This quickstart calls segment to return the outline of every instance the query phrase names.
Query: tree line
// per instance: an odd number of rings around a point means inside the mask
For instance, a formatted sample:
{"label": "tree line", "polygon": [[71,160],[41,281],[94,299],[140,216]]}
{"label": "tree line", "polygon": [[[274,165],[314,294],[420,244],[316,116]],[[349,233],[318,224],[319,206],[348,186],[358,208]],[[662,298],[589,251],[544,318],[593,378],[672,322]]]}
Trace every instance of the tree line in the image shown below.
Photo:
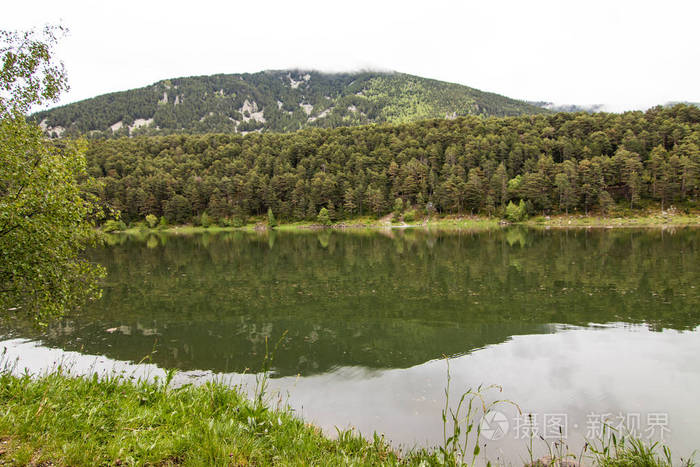
{"label": "tree line", "polygon": [[315,220],[324,207],[333,222],[361,215],[380,216],[394,212],[503,215],[509,202],[521,203],[529,213],[585,213],[638,208],[658,202],[663,210],[672,204],[684,209],[695,208],[700,190],[700,108],[678,104],[670,108],[656,107],[644,112],[577,114],[565,113],[512,117],[470,117],[428,120],[415,123],[307,130],[289,134],[256,133],[244,136],[232,134],[178,135],[92,140],[87,151],[88,173],[99,182],[87,188],[99,197],[105,208],[120,210],[124,222],[143,220],[149,214],[174,223],[198,222],[204,216],[217,222],[239,221],[271,211],[282,221]]}

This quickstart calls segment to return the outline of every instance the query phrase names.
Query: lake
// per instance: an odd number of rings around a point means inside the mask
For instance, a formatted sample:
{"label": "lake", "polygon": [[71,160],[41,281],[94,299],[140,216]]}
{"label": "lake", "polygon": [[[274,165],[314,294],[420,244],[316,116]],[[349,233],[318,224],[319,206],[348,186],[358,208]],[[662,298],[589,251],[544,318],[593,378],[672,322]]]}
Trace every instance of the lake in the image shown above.
{"label": "lake", "polygon": [[577,453],[586,438],[598,436],[604,423],[627,426],[645,440],[664,440],[678,457],[700,447],[700,357],[700,229],[660,230],[545,230],[510,228],[483,232],[395,230],[230,233],[191,235],[152,234],[110,236],[109,245],[89,252],[91,258],[108,268],[102,299],[42,330],[21,319],[5,320],[0,329],[0,349],[7,348],[6,361],[18,359],[17,370],[41,371],[62,361],[78,372],[116,370],[154,376],[171,367],[180,370],[179,382],[222,379],[252,391],[268,354],[271,376],[268,394],[273,404],[288,403],[297,413],[333,435],[336,428],[354,428],[367,435],[381,431],[396,447],[431,446],[441,443],[448,356],[453,401],[467,388],[497,383],[503,390],[490,390],[487,397],[515,401],[523,413],[506,404],[481,427],[488,457],[511,463],[526,458],[529,433],[541,435],[534,444],[537,455],[547,454],[546,444],[565,437],[571,450]]}

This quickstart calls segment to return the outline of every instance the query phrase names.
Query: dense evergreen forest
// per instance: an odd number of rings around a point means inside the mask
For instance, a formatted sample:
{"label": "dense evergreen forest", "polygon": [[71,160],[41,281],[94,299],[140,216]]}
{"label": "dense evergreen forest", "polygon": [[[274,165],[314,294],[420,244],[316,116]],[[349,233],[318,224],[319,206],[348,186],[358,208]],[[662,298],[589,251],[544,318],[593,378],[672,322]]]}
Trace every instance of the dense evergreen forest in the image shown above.
{"label": "dense evergreen forest", "polygon": [[91,188],[108,207],[120,210],[125,222],[141,221],[148,214],[164,217],[170,223],[198,222],[205,212],[207,218],[222,222],[240,222],[271,209],[279,220],[315,220],[321,208],[326,208],[332,220],[413,210],[416,216],[432,212],[502,214],[506,203],[522,201],[529,213],[582,212],[637,208],[651,202],[660,203],[662,210],[673,204],[681,210],[695,207],[700,193],[700,108],[679,105],[669,108],[656,107],[644,112],[581,114],[564,113],[500,118],[470,117],[428,120],[415,123],[305,130],[291,134],[256,133],[243,136],[232,134],[179,135],[91,140],[87,155],[89,173],[102,183]]}
{"label": "dense evergreen forest", "polygon": [[245,133],[253,131],[289,132],[311,127],[332,128],[342,126],[391,122],[398,123],[449,116],[481,115],[486,116],[507,116],[547,112],[541,107],[468,87],[405,74],[369,72],[328,74],[310,71],[283,70],[244,74],[215,75],[165,80],[143,88],[108,94],[34,114],[31,118],[51,136],[74,136],[86,134],[92,137],[171,134],[176,132],[191,133]]}

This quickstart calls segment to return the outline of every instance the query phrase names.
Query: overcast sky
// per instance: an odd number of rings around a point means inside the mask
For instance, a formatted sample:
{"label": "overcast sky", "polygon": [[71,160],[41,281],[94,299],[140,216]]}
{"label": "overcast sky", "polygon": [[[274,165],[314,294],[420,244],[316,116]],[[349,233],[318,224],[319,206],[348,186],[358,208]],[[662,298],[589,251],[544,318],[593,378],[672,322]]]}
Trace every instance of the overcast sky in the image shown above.
{"label": "overcast sky", "polygon": [[556,0],[547,1],[499,0],[459,1],[425,0],[420,2],[371,0],[335,1],[205,1],[172,2],[119,0],[113,2],[37,0],[3,4],[1,29],[22,29],[59,22],[70,29],[70,35],[62,41],[57,53],[66,65],[72,90],[60,101],[66,103],[113,91],[145,86],[162,79],[216,73],[234,73],[298,67],[329,71],[368,69],[392,70],[458,83],[520,99],[579,104],[606,104],[609,110],[639,109],[671,101],[700,101],[700,1]]}

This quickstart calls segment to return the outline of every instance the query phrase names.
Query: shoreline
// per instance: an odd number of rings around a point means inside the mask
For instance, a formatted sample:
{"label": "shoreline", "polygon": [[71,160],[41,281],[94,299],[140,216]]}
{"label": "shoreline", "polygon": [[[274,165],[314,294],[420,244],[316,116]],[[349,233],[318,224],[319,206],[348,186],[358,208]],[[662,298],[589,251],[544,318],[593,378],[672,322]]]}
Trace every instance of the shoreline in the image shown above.
{"label": "shoreline", "polygon": [[518,225],[533,228],[579,229],[585,228],[604,229],[637,228],[657,228],[700,227],[700,214],[673,215],[651,214],[649,215],[624,217],[618,216],[613,217],[570,215],[540,216],[534,217],[521,222],[510,222],[495,217],[473,216],[452,216],[441,218],[425,219],[419,222],[394,222],[378,219],[362,218],[340,221],[327,226],[314,222],[302,222],[282,223],[271,229],[262,221],[247,224],[237,227],[214,225],[206,227],[188,224],[156,228],[149,228],[144,225],[108,233],[142,234],[147,233],[190,234],[202,233],[233,232],[240,231],[249,232],[273,230],[283,232],[335,230],[339,231],[400,229],[455,230],[481,231],[505,228]]}
{"label": "shoreline", "polygon": [[[174,387],[171,383],[175,373],[167,370],[164,378],[150,381],[119,376],[75,375],[60,367],[53,371],[36,377],[29,374],[17,376],[0,369],[0,402],[8,408],[0,417],[0,463],[15,465],[358,465],[462,465],[466,453],[450,437],[444,444],[425,448],[414,447],[403,453],[381,435],[363,436],[355,429],[339,430],[336,438],[328,437],[316,426],[300,417],[287,406],[273,406],[266,396],[264,378],[252,398],[237,388],[218,382]],[[564,450],[539,458],[530,451],[530,459],[522,459],[522,465],[530,467],[545,465],[580,465],[575,460],[594,466],[617,465],[643,465],[667,467],[672,458],[667,445],[647,444],[640,438],[620,439],[604,434],[590,446],[608,446],[614,449],[573,453]],[[489,461],[487,456],[478,457],[484,442],[476,431],[475,437],[467,433],[474,460]],[[458,436],[469,424],[452,414],[453,420],[445,421],[445,429],[454,422],[456,426],[448,433]],[[678,465],[695,465],[692,457]],[[502,465],[496,457],[493,465]]]}

